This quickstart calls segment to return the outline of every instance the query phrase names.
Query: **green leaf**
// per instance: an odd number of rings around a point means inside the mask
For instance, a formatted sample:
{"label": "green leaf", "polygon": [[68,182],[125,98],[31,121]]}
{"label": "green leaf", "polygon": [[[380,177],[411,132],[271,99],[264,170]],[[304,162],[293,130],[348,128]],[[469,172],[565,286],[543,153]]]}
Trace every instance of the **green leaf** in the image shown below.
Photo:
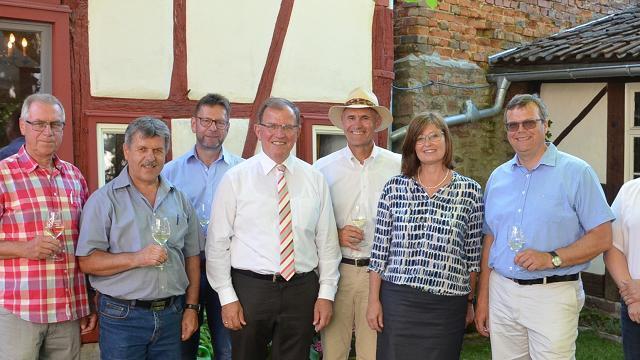
{"label": "green leaf", "polygon": [[436,0],[425,0],[425,2],[430,8],[435,9],[437,6],[438,1]]}

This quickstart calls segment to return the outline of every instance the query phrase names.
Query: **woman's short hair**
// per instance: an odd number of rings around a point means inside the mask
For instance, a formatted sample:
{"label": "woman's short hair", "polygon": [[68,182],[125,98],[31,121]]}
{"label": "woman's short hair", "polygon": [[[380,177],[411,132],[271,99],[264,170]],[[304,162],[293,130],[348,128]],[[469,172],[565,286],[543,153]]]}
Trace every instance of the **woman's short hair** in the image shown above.
{"label": "woman's short hair", "polygon": [[442,132],[444,136],[445,146],[445,152],[442,162],[448,168],[452,170],[455,166],[453,159],[453,145],[451,139],[451,134],[445,120],[442,115],[436,112],[424,112],[415,116],[410,123],[402,147],[402,154],[401,173],[408,177],[412,177],[416,175],[421,164],[415,150],[417,139],[428,125],[432,124]]}

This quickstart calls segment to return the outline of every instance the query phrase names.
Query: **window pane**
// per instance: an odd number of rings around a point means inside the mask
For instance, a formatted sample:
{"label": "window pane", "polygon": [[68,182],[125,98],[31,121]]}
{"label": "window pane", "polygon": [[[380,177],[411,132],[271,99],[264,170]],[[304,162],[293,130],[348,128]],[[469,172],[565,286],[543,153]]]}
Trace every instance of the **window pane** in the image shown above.
{"label": "window pane", "polygon": [[125,166],[126,162],[123,151],[124,138],[124,134],[118,133],[103,133],[104,151],[103,155],[104,163],[104,170],[105,184],[115,178]]}
{"label": "window pane", "polygon": [[635,92],[634,95],[634,127],[639,127],[640,125],[640,92]]}
{"label": "window pane", "polygon": [[[19,108],[26,97],[40,91],[50,91],[49,67],[50,61],[50,25],[8,21],[0,21],[0,128],[6,129],[6,125],[12,112]],[[3,146],[18,135],[0,131],[0,146]]]}

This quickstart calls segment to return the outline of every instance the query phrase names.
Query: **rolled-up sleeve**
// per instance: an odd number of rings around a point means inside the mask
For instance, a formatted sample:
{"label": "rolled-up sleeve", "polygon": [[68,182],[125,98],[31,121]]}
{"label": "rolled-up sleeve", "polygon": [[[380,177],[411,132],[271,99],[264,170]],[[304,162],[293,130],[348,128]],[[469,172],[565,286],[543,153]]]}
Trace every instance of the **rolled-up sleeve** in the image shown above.
{"label": "rolled-up sleeve", "polygon": [[389,254],[389,246],[391,239],[393,225],[393,221],[389,196],[391,186],[388,182],[384,188],[380,199],[378,203],[374,241],[372,249],[369,267],[369,270],[379,273],[383,273],[386,267]]}
{"label": "rolled-up sleeve", "polygon": [[84,206],[81,215],[78,243],[76,249],[76,256],[88,256],[96,250],[108,251],[109,247],[109,236],[111,225],[111,219],[113,212],[112,203],[105,197],[101,191],[97,191],[91,195]]}
{"label": "rolled-up sleeve", "polygon": [[465,261],[469,272],[480,272],[480,262],[482,246],[481,240],[483,233],[483,224],[484,204],[481,189],[478,187],[474,193],[474,197],[470,199],[471,212],[469,218],[469,222],[467,225],[467,231],[465,235],[464,252],[465,250]]}

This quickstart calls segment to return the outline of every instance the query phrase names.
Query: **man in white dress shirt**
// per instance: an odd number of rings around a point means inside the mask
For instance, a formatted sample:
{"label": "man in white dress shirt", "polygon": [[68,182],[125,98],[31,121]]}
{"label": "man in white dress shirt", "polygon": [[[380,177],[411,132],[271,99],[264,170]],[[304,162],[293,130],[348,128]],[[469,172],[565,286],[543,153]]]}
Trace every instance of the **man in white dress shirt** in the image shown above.
{"label": "man in white dress shirt", "polygon": [[262,152],[229,170],[220,182],[214,200],[206,245],[207,277],[221,299],[223,324],[231,330],[233,359],[265,359],[267,355],[267,344],[272,341],[271,356],[275,359],[307,359],[314,330],[319,331],[331,321],[333,301],[339,278],[338,268],[341,258],[329,189],[321,173],[290,153],[300,133],[300,112],[292,102],[279,98],[270,98],[261,105],[254,131],[261,142]]}
{"label": "man in white dress shirt", "polygon": [[343,130],[347,141],[347,146],[317,161],[314,166],[323,173],[329,185],[342,253],[342,262],[339,268],[341,275],[335,300],[334,315],[331,323],[322,332],[323,359],[332,360],[348,358],[354,326],[356,338],[356,354],[358,359],[376,359],[376,332],[368,326],[366,316],[369,288],[369,277],[367,270],[373,241],[377,204],[384,185],[391,177],[400,173],[401,156],[375,145],[374,140],[375,133],[387,129],[392,122],[392,116],[388,109],[378,105],[377,97],[370,91],[358,87],[351,92],[343,106],[333,106],[329,112],[329,118],[334,125]]}

